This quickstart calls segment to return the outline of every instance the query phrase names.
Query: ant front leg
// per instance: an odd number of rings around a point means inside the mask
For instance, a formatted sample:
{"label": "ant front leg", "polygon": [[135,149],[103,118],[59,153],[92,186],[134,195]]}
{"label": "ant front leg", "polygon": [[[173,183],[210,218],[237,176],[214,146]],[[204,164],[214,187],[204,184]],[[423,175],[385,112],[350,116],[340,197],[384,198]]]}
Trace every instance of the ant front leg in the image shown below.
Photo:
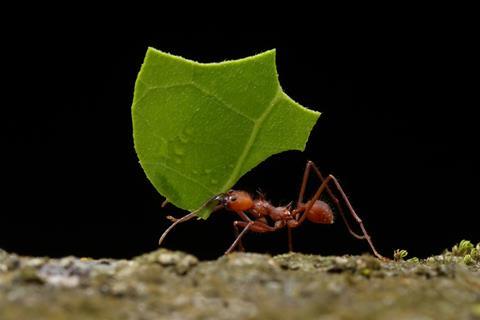
{"label": "ant front leg", "polygon": [[241,239],[248,230],[259,233],[273,232],[283,227],[283,224],[277,224],[273,227],[268,225],[267,223],[262,220],[249,220],[247,221],[234,221],[234,226],[239,227],[243,227],[243,229],[232,244],[226,251],[225,254],[228,254],[240,243]]}
{"label": "ant front leg", "polygon": [[[244,223],[252,222],[252,220],[242,211],[237,211],[239,212],[235,212],[245,221],[233,221],[234,231],[236,239],[239,239],[238,243],[240,251],[245,251],[241,240],[239,228],[239,224],[240,224],[244,227],[247,225]],[[228,251],[231,249],[227,250]]]}
{"label": "ant front leg", "polygon": [[241,239],[243,236],[254,223],[254,221],[244,222],[246,221],[234,221],[234,226],[237,231],[238,231],[238,227],[244,227],[244,229],[237,235],[235,240],[231,245],[225,252],[224,254],[226,255],[230,253],[232,253],[231,252],[241,240]]}
{"label": "ant front leg", "polygon": [[[238,238],[240,233],[238,225],[239,221],[234,221],[233,224],[234,229],[235,237]],[[243,252],[245,252],[245,249],[241,240],[241,238],[238,243],[239,250]]]}

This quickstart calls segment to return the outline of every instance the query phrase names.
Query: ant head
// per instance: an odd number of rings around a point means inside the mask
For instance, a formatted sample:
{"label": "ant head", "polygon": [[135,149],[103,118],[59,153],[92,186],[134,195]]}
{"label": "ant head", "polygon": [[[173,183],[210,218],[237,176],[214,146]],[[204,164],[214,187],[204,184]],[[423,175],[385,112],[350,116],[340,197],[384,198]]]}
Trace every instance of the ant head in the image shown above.
{"label": "ant head", "polygon": [[244,191],[231,190],[226,193],[219,196],[218,200],[221,200],[223,206],[227,209],[231,211],[239,212],[249,210],[253,206],[253,202],[252,198],[248,193]]}

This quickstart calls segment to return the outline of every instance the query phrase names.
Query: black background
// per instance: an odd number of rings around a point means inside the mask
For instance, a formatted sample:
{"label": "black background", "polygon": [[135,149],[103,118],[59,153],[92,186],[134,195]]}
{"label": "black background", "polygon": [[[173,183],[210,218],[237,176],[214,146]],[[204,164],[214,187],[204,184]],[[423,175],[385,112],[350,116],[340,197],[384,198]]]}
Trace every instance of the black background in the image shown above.
{"label": "black background", "polygon": [[[420,257],[436,253],[464,238],[480,241],[477,200],[478,186],[473,174],[476,164],[474,154],[478,146],[475,111],[478,107],[478,52],[468,26],[445,24],[389,27],[377,26],[369,30],[350,29],[346,32],[312,27],[296,32],[228,32],[219,27],[204,31],[168,32],[163,29],[128,33],[113,29],[89,30],[69,28],[57,25],[50,28],[33,26],[26,31],[4,39],[3,78],[9,82],[4,87],[2,122],[7,131],[3,138],[2,195],[0,221],[0,248],[23,254],[58,256],[63,255],[129,257],[156,249],[158,237],[169,223],[164,217],[168,214],[180,216],[186,213],[172,207],[160,209],[162,198],[146,179],[133,149],[131,111],[134,83],[148,46],[202,62],[211,62],[244,57],[273,48],[277,48],[277,66],[282,87],[295,100],[306,107],[323,112],[303,153],[292,151],[273,156],[243,177],[236,186],[252,192],[261,188],[274,204],[284,204],[296,198],[306,159],[314,160],[324,173],[332,173],[339,179],[381,253],[391,256],[394,248],[403,248]],[[233,214],[221,211],[206,221],[195,221],[179,226],[166,240],[165,247],[190,252],[202,258],[216,258],[233,242]],[[300,252],[328,254],[356,254],[368,251],[366,243],[351,238],[340,220],[332,226],[306,224],[295,231],[295,247]],[[247,235],[246,246],[249,251],[279,253],[287,250],[286,232],[276,234]]]}

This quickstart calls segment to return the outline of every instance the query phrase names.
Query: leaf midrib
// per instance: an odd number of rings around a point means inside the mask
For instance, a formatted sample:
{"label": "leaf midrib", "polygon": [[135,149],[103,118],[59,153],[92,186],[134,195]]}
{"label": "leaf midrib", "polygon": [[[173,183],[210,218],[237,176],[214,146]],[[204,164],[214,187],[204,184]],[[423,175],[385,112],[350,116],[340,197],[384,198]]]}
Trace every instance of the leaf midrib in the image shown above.
{"label": "leaf midrib", "polygon": [[261,115],[261,116],[254,121],[254,125],[249,138],[242,153],[239,158],[230,177],[227,181],[222,188],[222,191],[224,191],[231,186],[238,175],[244,162],[250,151],[256,139],[258,132],[261,127],[263,123],[270,113],[275,105],[277,101],[282,94],[280,85],[277,92],[271,101],[269,105]]}

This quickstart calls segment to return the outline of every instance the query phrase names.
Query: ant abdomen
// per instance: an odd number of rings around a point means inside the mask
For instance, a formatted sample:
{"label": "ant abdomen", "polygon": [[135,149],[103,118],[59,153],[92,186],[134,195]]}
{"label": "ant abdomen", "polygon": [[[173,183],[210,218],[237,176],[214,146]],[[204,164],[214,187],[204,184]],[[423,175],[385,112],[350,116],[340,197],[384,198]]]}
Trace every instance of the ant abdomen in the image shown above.
{"label": "ant abdomen", "polygon": [[[314,223],[323,224],[331,224],[334,222],[334,218],[333,213],[329,205],[323,201],[319,200],[317,200],[310,209],[308,213],[306,218],[310,221]],[[307,207],[309,203],[305,203],[305,207]]]}

